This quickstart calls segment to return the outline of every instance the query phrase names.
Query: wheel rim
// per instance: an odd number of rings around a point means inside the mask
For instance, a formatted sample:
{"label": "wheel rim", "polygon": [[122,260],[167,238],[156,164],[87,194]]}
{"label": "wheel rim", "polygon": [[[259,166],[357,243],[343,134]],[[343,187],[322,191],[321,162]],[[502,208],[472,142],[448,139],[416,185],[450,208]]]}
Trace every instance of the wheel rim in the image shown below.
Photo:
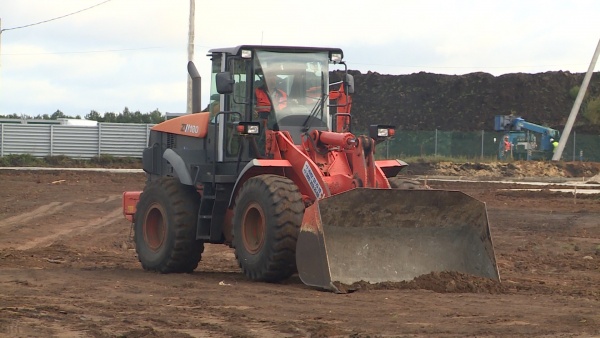
{"label": "wheel rim", "polygon": [[242,238],[244,246],[249,253],[254,254],[258,253],[264,245],[266,228],[264,213],[260,205],[256,203],[252,203],[245,209],[242,226]]}
{"label": "wheel rim", "polygon": [[165,239],[166,235],[166,220],[164,216],[165,214],[163,209],[157,202],[151,205],[146,214],[143,229],[145,242],[151,250],[156,251],[161,247]]}

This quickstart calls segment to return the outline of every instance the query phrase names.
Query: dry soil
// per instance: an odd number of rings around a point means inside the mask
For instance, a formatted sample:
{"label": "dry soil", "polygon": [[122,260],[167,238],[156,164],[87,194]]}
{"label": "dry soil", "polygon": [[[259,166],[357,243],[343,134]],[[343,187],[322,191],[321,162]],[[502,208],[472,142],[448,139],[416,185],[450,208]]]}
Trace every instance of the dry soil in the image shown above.
{"label": "dry soil", "polygon": [[121,215],[121,195],[124,190],[142,190],[145,178],[140,174],[57,171],[18,171],[2,169],[0,175],[0,336],[7,337],[313,337],[520,336],[600,336],[600,197],[557,193],[546,190],[533,192],[502,190],[517,186],[512,184],[427,181],[432,188],[461,190],[486,203],[502,283],[451,273],[434,273],[400,285],[361,288],[353,293],[337,294],[316,290],[305,285],[295,276],[282,283],[272,284],[247,281],[241,273],[231,249],[222,245],[208,245],[199,267],[194,273],[164,275],[142,271],[133,248],[131,226]]}

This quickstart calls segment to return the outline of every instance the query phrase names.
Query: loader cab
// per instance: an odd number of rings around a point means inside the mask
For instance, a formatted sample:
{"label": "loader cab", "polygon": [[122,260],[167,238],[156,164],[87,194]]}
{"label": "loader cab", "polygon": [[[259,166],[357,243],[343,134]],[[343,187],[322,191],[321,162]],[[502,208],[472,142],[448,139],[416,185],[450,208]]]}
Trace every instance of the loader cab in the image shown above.
{"label": "loader cab", "polygon": [[251,105],[256,113],[261,108],[257,92],[261,91],[267,95],[270,100],[270,112],[263,114],[253,114],[253,118],[267,118],[267,128],[274,130],[284,130],[289,131],[296,144],[300,143],[301,134],[312,129],[326,130],[330,128],[329,110],[327,104],[329,64],[329,54],[325,52],[297,53],[284,53],[261,50],[256,50],[253,62],[253,96]]}
{"label": "loader cab", "polygon": [[[238,112],[219,116],[224,125],[242,120],[247,121],[258,121],[269,130],[284,130],[289,132],[296,144],[300,144],[302,134],[314,129],[330,131],[332,122],[328,106],[329,74],[332,69],[332,65],[341,64],[342,51],[335,48],[252,46],[239,46],[232,48],[217,49],[209,51],[213,62],[213,84],[211,90],[211,98],[218,97],[219,111]],[[232,135],[228,135],[229,131],[224,127],[223,136],[223,158],[253,158],[252,154],[246,152],[249,147],[242,147],[242,155],[237,150],[237,146],[241,140]],[[268,108],[264,109],[264,96],[262,102],[257,95],[257,91],[263,91],[268,99]]]}

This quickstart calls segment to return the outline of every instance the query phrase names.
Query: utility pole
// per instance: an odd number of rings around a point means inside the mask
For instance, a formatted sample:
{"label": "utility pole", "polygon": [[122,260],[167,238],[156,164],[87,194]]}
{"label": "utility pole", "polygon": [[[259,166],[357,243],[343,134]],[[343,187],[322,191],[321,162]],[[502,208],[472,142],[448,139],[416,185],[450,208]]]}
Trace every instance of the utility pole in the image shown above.
{"label": "utility pole", "polygon": [[[195,0],[190,0],[189,28],[188,35],[188,61],[193,61],[194,49],[194,37],[195,7]],[[192,81],[190,77],[186,75],[187,77],[187,114],[195,113],[192,110]]]}
{"label": "utility pole", "polygon": [[1,44],[2,30],[1,17],[0,19],[0,67],[1,65]]}
{"label": "utility pole", "polygon": [[[2,35],[3,29],[2,31],[1,17],[0,20],[0,78],[1,80],[1,74],[2,56],[1,49],[2,39]],[[0,90],[2,90],[2,81],[0,80]]]}
{"label": "utility pole", "polygon": [[596,49],[589,67],[581,86],[575,101],[564,129],[560,136],[560,140],[556,150],[555,151],[552,158],[553,161],[558,161],[561,157],[576,117],[579,111],[583,98],[585,94],[596,64],[598,57],[600,53],[600,39],[596,48]]}

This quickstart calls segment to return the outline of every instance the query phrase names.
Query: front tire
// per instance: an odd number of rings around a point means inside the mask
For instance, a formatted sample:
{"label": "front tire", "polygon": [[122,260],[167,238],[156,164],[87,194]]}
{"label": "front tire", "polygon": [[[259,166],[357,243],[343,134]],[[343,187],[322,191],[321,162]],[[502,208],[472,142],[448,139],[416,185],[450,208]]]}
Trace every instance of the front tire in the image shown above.
{"label": "front tire", "polygon": [[296,272],[296,263],[295,256],[297,239],[304,212],[304,204],[298,188],[290,179],[275,175],[261,175],[250,179],[243,185],[236,199],[233,222],[233,245],[235,249],[235,255],[242,270],[249,279],[257,281],[276,282],[286,279]]}
{"label": "front tire", "polygon": [[197,267],[204,249],[204,242],[196,240],[196,226],[200,197],[193,187],[181,184],[176,178],[166,177],[155,181],[149,181],[140,197],[135,215],[134,236],[138,258],[144,269],[164,273],[190,273]]}

